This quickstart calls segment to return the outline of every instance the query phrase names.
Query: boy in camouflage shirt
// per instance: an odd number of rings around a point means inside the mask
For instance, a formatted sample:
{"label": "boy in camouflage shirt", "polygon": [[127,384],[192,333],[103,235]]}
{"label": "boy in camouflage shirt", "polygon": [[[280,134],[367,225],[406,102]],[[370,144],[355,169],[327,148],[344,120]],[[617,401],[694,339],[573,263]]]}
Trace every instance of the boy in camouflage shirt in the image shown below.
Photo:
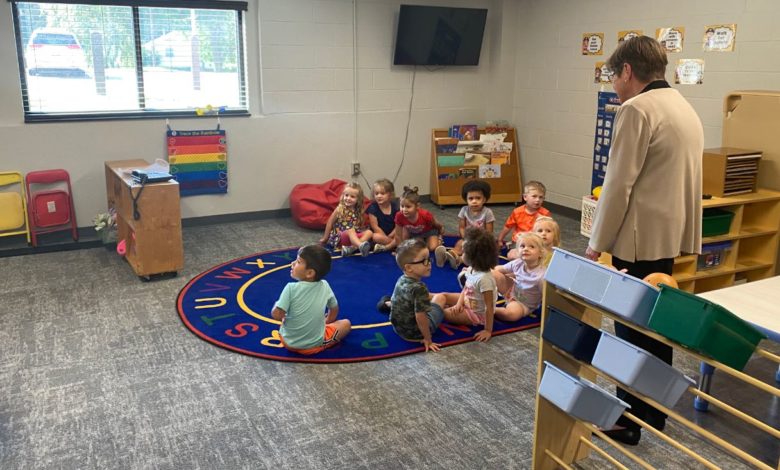
{"label": "boy in camouflage shirt", "polygon": [[430,339],[444,318],[443,305],[432,301],[426,285],[420,280],[431,275],[431,264],[430,253],[425,243],[419,239],[409,239],[400,244],[396,253],[396,262],[403,272],[396,283],[391,299],[390,321],[396,333],[404,340],[414,342],[423,342],[426,351],[436,351],[440,350],[440,344],[434,342]]}

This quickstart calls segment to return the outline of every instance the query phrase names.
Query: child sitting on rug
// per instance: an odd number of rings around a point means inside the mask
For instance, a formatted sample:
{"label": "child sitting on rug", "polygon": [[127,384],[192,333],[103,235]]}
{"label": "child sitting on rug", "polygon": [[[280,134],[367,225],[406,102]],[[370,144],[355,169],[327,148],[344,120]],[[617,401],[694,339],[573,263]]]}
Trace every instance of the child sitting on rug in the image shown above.
{"label": "child sitting on rug", "polygon": [[[507,219],[504,227],[498,235],[498,242],[503,245],[505,236],[511,232],[511,237],[510,246],[516,244],[518,235],[522,233],[531,231],[537,218],[541,216],[550,216],[550,212],[546,208],[542,207],[546,193],[546,188],[540,181],[530,181],[524,187],[524,192],[522,197],[525,203],[514,210]],[[514,259],[512,256],[508,256],[509,260]]]}
{"label": "child sitting on rug", "polygon": [[417,187],[404,187],[404,191],[400,201],[400,210],[395,217],[397,244],[411,238],[418,238],[423,240],[426,244],[428,250],[432,252],[443,243],[442,238],[444,231],[443,225],[436,221],[432,213],[420,207],[419,196]]}
{"label": "child sitting on rug", "polygon": [[422,240],[413,238],[402,242],[398,247],[396,253],[396,262],[403,272],[396,282],[391,299],[390,320],[394,330],[402,339],[412,342],[423,342],[426,351],[439,351],[441,345],[432,341],[432,336],[439,326],[443,318],[443,305],[432,301],[426,285],[422,282],[422,278],[430,276],[431,272],[431,260],[429,251],[425,244]]}
{"label": "child sitting on rug", "polygon": [[297,259],[292,263],[290,275],[299,282],[290,282],[284,288],[272,311],[272,318],[282,322],[279,331],[283,345],[291,351],[306,355],[316,354],[334,345],[348,335],[351,330],[351,323],[348,319],[336,320],[339,310],[336,298],[328,283],[323,278],[331,269],[331,254],[320,245],[308,245],[299,249]]}
{"label": "child sitting on rug", "polygon": [[492,234],[493,233],[495,217],[491,209],[484,206],[491,196],[491,187],[487,182],[480,180],[469,180],[462,187],[461,193],[463,200],[468,204],[462,207],[458,215],[459,221],[459,233],[461,237],[452,249],[448,250],[443,246],[436,247],[434,254],[437,266],[442,268],[446,261],[454,270],[462,263],[463,247],[466,229],[470,227],[480,228]]}
{"label": "child sitting on rug", "polygon": [[395,231],[396,227],[394,219],[399,210],[399,203],[396,199],[394,193],[394,186],[392,182],[387,179],[379,179],[374,183],[373,190],[374,199],[366,210],[369,218],[369,225],[373,233],[372,240],[375,244],[373,249],[374,253],[393,250],[396,246],[396,241]]}
{"label": "child sitting on rug", "polygon": [[532,231],[541,237],[545,246],[545,256],[543,262],[545,268],[549,266],[553,252],[553,248],[561,246],[560,228],[557,222],[552,217],[542,216],[537,218]]}
{"label": "child sitting on rug", "polygon": [[463,290],[459,293],[444,293],[434,295],[433,302],[442,302],[449,307],[444,309],[444,318],[449,323],[463,325],[484,325],[484,329],[474,335],[476,341],[486,342],[492,337],[494,313],[498,291],[496,282],[490,271],[497,265],[498,253],[497,245],[493,234],[476,227],[469,227],[465,232],[463,247],[463,260],[469,266],[465,271],[465,284]]}
{"label": "child sitting on rug", "polygon": [[546,268],[543,262],[546,250],[542,238],[535,233],[528,232],[519,234],[517,244],[518,258],[496,268],[492,271],[499,291],[506,300],[506,306],[495,309],[496,318],[505,321],[516,321],[528,315],[541,305],[542,297],[542,283]]}
{"label": "child sitting on rug", "polygon": [[351,182],[346,184],[342,192],[339,203],[327,221],[323,236],[319,242],[323,245],[329,245],[332,249],[341,246],[342,255],[348,256],[359,250],[361,255],[365,257],[369,254],[372,232],[367,227],[364,209],[364,193],[359,183]]}

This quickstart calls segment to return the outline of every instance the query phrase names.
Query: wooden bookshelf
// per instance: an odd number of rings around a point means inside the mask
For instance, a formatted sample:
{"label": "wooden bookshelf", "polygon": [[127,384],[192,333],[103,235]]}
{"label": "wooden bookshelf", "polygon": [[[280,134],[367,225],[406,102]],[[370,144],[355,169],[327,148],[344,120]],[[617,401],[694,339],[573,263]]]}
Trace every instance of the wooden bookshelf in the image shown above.
{"label": "wooden bookshelf", "polygon": [[[729,241],[733,243],[718,267],[702,269],[698,267],[698,254],[684,254],[674,259],[673,276],[678,283],[680,289],[694,293],[701,293],[730,286],[736,283],[749,282],[774,276],[776,272],[776,263],[780,238],[780,191],[758,189],[757,192],[725,197],[715,197],[703,201],[703,209],[717,208],[734,213],[728,233],[701,239],[703,245],[720,242]],[[599,260],[611,265],[611,256],[605,252]]]}
{"label": "wooden bookshelf", "polygon": [[[442,179],[442,175],[449,175],[458,173],[461,168],[474,168],[478,173],[478,167],[461,165],[457,166],[439,166],[436,144],[436,138],[448,137],[449,129],[433,129],[431,140],[430,173],[431,197],[433,203],[443,207],[449,205],[463,205],[464,201],[461,196],[461,189],[463,185],[470,178],[458,177],[450,179]],[[519,152],[515,129],[507,129],[507,135],[505,142],[513,143],[508,165],[501,165],[501,176],[497,178],[476,178],[482,179],[490,184],[492,193],[490,203],[517,203],[521,201],[522,191],[522,183],[519,156]],[[478,128],[476,139],[485,132],[485,128]]]}

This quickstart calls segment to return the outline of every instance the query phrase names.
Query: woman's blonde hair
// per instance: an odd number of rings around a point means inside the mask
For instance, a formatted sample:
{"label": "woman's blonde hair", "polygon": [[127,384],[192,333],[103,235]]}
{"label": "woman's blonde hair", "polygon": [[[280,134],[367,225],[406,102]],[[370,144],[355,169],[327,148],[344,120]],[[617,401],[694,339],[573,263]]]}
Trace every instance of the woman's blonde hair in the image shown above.
{"label": "woman's blonde hair", "polygon": [[532,231],[537,233],[537,225],[541,225],[543,223],[549,224],[552,228],[553,238],[552,247],[559,247],[561,244],[560,227],[558,223],[551,217],[545,216],[541,216],[536,219]]}

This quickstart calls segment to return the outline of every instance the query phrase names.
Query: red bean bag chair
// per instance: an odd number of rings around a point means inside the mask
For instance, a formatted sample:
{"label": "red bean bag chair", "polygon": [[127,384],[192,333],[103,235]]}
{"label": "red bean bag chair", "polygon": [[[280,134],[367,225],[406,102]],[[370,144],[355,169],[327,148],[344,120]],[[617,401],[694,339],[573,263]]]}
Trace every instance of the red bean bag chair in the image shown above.
{"label": "red bean bag chair", "polygon": [[342,191],[347,182],[337,179],[333,179],[321,184],[299,184],[293,187],[290,196],[290,207],[294,221],[301,227],[320,230],[324,229],[329,217],[338,204]]}

